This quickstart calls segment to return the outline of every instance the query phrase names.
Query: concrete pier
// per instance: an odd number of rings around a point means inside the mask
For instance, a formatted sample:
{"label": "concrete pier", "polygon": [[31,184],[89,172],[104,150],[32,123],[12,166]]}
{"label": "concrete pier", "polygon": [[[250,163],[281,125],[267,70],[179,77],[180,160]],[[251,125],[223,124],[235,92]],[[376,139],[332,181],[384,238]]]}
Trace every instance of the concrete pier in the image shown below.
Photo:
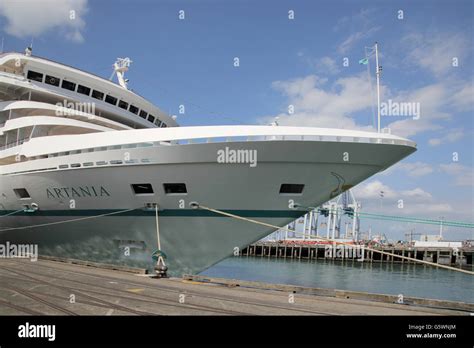
{"label": "concrete pier", "polygon": [[[411,298],[405,297],[402,305],[396,296],[330,289],[322,289],[225,279],[216,279],[199,276],[186,276],[182,278],[160,279],[152,279],[139,269],[123,269],[88,263],[61,262],[42,259],[32,262],[26,259],[0,259],[0,315],[179,315],[467,315],[474,310],[474,304],[459,302]],[[297,257],[301,256],[304,249],[296,249]]]}
{"label": "concrete pier", "polygon": [[[329,254],[326,252],[327,244],[290,243],[266,242],[260,242],[250,245],[240,251],[240,256],[253,256],[273,258],[307,259],[336,260],[354,260],[359,259],[361,255],[355,253],[351,254],[344,253],[340,255],[336,253]],[[474,248],[461,248],[456,252],[451,248],[418,247],[394,246],[380,247],[371,247],[371,248],[391,253],[397,255],[415,258],[420,260],[467,269],[473,269],[473,262]],[[362,250],[364,261],[371,262],[396,263],[406,263],[413,264],[417,262],[378,253],[370,250]]]}

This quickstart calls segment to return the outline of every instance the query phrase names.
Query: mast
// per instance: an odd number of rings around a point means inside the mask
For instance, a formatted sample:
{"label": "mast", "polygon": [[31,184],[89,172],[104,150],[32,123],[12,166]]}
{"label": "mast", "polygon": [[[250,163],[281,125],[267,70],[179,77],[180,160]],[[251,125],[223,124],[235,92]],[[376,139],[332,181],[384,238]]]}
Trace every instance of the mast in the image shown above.
{"label": "mast", "polygon": [[444,217],[440,217],[440,226],[439,235],[441,241],[443,238],[443,221]]}
{"label": "mast", "polygon": [[124,58],[117,58],[117,59],[113,66],[114,67],[114,71],[110,79],[112,79],[114,74],[116,74],[120,86],[125,89],[128,89],[127,85],[128,81],[129,80],[124,78],[124,73],[129,70],[127,69],[131,66],[129,65],[133,62],[128,57]]}
{"label": "mast", "polygon": [[377,112],[378,116],[377,121],[378,121],[377,126],[377,130],[380,134],[381,129],[380,128],[381,124],[380,105],[380,81],[381,67],[379,66],[378,55],[378,44],[379,43],[375,42],[375,47],[376,67],[376,71],[377,91]]}

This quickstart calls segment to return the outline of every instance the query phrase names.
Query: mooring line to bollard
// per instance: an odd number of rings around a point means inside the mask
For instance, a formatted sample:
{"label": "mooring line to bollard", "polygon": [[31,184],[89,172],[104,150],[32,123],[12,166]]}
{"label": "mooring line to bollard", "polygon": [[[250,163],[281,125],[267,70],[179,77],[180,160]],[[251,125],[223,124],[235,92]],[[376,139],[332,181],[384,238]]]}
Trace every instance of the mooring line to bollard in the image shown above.
{"label": "mooring line to bollard", "polygon": [[22,209],[9,213],[1,215],[0,214],[0,218],[3,217],[5,217],[13,215],[20,212],[24,211],[24,209]]}
{"label": "mooring line to bollard", "polygon": [[14,227],[2,229],[0,229],[0,232],[8,231],[13,230],[18,230],[31,228],[42,227],[53,225],[61,224],[70,222],[74,222],[91,219],[96,218],[113,215],[122,213],[135,210],[140,208],[130,208],[132,209],[127,209],[99,215],[90,216],[74,219],[59,221],[48,223],[33,225],[24,226],[18,227]]}
{"label": "mooring line to bollard", "polygon": [[[405,216],[399,216],[385,215],[372,213],[356,212],[351,213],[361,218],[394,221],[398,222],[419,223],[423,224],[440,225],[453,227],[468,228],[474,228],[474,223],[454,221],[442,220],[429,219],[413,217]],[[302,208],[309,212],[313,210],[321,211],[322,209],[316,207],[306,206],[295,204],[293,208]],[[345,209],[335,208],[337,209],[328,208],[327,211],[330,212],[346,213]]]}
{"label": "mooring line to bollard", "polygon": [[161,246],[159,223],[158,203],[156,203],[155,206],[155,219],[157,238],[157,243],[158,249],[153,254],[157,253],[158,255],[157,262],[156,266],[159,267],[159,271],[161,271],[160,275],[166,277],[167,266],[166,265],[165,260],[166,254],[162,251]]}
{"label": "mooring line to bollard", "polygon": [[[297,234],[300,234],[293,230],[275,225],[252,219],[247,218],[237,215],[208,207],[201,205],[196,202],[191,202],[190,205],[195,209],[202,209],[206,210],[222,215],[260,225],[276,229],[276,230],[280,229]],[[441,268],[447,269],[448,270],[461,272],[467,274],[474,275],[474,272],[450,266],[437,264],[432,262],[395,254],[363,246],[366,250],[374,252],[381,254],[399,258],[412,261],[419,263]],[[354,248],[354,245],[346,242],[342,242],[333,240],[329,238],[323,237],[318,237],[318,239],[329,241],[335,244],[346,245]]]}

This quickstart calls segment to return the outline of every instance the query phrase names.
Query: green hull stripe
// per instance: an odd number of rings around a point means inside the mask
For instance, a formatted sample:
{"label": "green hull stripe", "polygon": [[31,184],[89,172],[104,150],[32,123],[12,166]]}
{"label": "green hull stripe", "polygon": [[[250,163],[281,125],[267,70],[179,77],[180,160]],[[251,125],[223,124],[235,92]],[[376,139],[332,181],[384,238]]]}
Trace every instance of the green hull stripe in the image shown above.
{"label": "green hull stripe", "polygon": [[[29,216],[33,217],[38,216],[92,216],[113,213],[123,209],[103,209],[81,210],[77,209],[61,210],[43,210],[39,210],[34,212],[18,212],[9,216],[13,218],[20,216]],[[240,216],[252,218],[254,217],[273,218],[293,218],[295,219],[305,214],[307,211],[285,210],[222,210],[225,212]],[[168,209],[159,211],[159,216],[162,217],[227,217],[226,216],[206,210],[196,209]],[[125,216],[155,216],[155,210],[145,210],[140,208],[140,209],[129,211],[108,216],[106,217]],[[15,212],[13,210],[3,211],[0,212],[0,216]]]}

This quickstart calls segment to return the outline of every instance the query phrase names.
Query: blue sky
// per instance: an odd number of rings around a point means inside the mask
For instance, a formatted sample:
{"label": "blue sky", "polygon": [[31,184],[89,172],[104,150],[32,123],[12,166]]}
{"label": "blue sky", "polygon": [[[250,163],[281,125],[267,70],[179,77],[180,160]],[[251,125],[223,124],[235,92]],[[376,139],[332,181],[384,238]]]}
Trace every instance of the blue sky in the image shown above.
{"label": "blue sky", "polygon": [[[437,218],[442,215],[448,220],[473,221],[473,156],[474,67],[473,62],[473,1],[249,1],[245,0],[155,1],[147,0],[123,1],[51,0],[47,1],[3,0],[0,4],[0,28],[5,51],[22,51],[33,39],[33,53],[107,77],[112,73],[111,65],[117,57],[128,56],[134,61],[128,75],[130,87],[170,114],[178,114],[181,125],[232,124],[265,124],[279,116],[279,124],[364,129],[372,127],[372,107],[373,96],[366,67],[357,63],[364,55],[364,48],[378,41],[381,49],[382,81],[382,101],[420,103],[421,117],[417,120],[404,116],[382,116],[382,126],[391,128],[392,133],[410,138],[418,143],[418,151],[395,167],[364,182],[355,191],[367,212],[381,211],[389,214]],[[371,223],[375,230],[384,231],[389,237],[400,238],[413,227],[418,232],[435,233],[434,227]],[[473,231],[447,228],[446,238],[474,238]],[[181,103],[187,108],[184,116],[177,113]],[[404,209],[397,208],[398,199],[404,200]],[[379,196],[381,189],[386,193],[381,205]],[[234,67],[234,57],[239,57],[240,67]],[[295,113],[288,115],[288,105],[293,105]],[[179,10],[184,10],[185,19],[179,20]],[[294,11],[294,19],[289,19],[289,11]],[[457,153],[458,160],[453,162],[453,153]],[[346,57],[350,65],[342,65]],[[373,58],[369,69],[374,70]]]}

